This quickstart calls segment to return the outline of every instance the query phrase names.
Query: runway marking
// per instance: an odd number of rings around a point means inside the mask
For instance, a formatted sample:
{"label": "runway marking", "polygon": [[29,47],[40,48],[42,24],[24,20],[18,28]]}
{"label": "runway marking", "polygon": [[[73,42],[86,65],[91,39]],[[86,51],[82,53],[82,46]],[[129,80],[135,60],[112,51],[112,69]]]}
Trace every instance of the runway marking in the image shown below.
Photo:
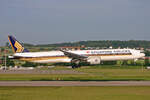
{"label": "runway marking", "polygon": [[150,86],[150,81],[0,81],[0,86]]}

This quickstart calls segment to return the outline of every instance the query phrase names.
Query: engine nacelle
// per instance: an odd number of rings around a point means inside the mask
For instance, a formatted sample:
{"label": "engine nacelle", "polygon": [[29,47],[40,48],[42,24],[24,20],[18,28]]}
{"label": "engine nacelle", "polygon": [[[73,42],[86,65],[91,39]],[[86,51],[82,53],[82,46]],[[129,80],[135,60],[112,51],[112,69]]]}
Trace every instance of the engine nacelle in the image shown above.
{"label": "engine nacelle", "polygon": [[101,61],[99,57],[91,57],[87,59],[87,63],[88,62],[91,64],[100,64]]}

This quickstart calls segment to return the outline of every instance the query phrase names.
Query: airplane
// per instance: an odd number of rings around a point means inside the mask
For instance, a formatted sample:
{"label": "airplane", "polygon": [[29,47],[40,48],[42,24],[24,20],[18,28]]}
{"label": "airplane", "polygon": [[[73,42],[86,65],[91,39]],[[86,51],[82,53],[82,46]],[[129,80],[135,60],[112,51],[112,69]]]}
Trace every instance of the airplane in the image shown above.
{"label": "airplane", "polygon": [[9,58],[14,59],[16,59],[30,62],[39,63],[71,63],[72,67],[72,68],[76,68],[80,67],[80,63],[83,62],[91,64],[100,64],[102,60],[103,61],[109,61],[126,60],[135,60],[141,58],[142,58],[146,55],[139,50],[131,49],[109,49],[91,50],[81,50],[69,51],[59,50],[44,52],[30,52],[18,41],[12,36],[8,36],[8,40],[9,40],[11,46],[14,53],[13,56],[9,56]]}

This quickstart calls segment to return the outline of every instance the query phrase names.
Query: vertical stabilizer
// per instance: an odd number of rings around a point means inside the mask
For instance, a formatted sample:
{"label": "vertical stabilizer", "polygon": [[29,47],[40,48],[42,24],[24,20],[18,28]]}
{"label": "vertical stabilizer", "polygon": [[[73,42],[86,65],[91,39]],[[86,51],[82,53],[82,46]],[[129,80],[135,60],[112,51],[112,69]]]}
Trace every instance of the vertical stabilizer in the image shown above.
{"label": "vertical stabilizer", "polygon": [[20,42],[16,40],[13,36],[8,36],[8,39],[11,45],[13,52],[16,53],[29,52],[28,50],[24,48]]}

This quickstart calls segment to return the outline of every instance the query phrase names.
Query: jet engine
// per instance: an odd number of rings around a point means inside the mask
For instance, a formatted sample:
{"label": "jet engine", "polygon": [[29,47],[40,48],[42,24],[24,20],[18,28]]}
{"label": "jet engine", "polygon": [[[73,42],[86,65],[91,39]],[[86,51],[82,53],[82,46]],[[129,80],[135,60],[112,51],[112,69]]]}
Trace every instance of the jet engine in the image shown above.
{"label": "jet engine", "polygon": [[88,62],[91,64],[100,64],[101,61],[99,57],[91,57],[87,59],[87,63]]}

